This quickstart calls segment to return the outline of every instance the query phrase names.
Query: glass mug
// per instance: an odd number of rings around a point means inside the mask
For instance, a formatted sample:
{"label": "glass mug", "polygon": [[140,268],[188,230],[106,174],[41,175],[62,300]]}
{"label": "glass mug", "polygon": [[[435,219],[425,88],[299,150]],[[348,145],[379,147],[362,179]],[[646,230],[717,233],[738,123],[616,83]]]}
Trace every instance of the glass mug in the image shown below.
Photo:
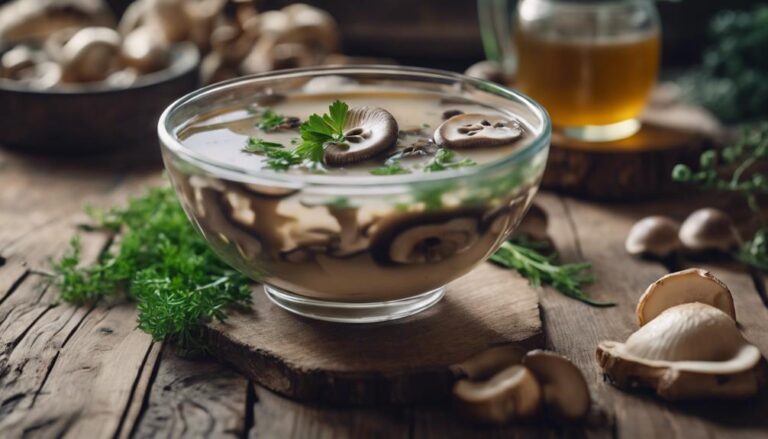
{"label": "glass mug", "polygon": [[639,131],[640,123],[637,119],[644,107],[657,77],[660,54],[660,21],[652,0],[502,0],[479,0],[478,5],[483,41],[488,57],[499,61],[507,74],[515,79],[515,87],[539,102],[547,109],[555,126],[566,136],[585,141],[611,141],[628,137]]}

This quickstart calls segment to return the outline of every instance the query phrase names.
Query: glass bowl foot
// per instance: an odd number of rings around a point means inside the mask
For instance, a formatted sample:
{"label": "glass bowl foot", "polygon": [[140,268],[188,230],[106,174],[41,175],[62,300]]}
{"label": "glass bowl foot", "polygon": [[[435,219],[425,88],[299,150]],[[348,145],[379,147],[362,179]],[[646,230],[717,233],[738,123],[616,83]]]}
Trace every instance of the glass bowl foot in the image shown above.
{"label": "glass bowl foot", "polygon": [[346,323],[372,323],[398,319],[413,315],[429,308],[437,303],[444,295],[446,288],[442,287],[411,297],[389,301],[358,303],[325,301],[297,295],[275,287],[264,284],[265,292],[271,301],[280,307],[288,311],[308,318],[327,321]]}

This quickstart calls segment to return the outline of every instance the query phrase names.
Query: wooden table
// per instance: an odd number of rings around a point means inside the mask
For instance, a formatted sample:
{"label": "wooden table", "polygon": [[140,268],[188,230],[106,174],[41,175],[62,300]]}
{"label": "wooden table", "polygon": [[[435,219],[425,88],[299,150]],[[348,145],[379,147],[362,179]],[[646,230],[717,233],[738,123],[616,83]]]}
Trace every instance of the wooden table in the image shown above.
{"label": "wooden table", "polygon": [[[0,153],[0,436],[97,438],[106,437],[201,437],[248,436],[256,438],[315,437],[452,437],[603,436],[633,438],[690,437],[768,437],[768,395],[745,402],[665,404],[647,395],[622,393],[604,381],[593,356],[597,342],[604,339],[624,340],[636,327],[633,310],[638,297],[648,284],[668,271],[663,265],[631,259],[623,250],[624,235],[635,220],[647,214],[662,211],[681,218],[692,208],[715,200],[678,200],[632,205],[601,205],[542,192],[536,199],[550,215],[550,234],[566,260],[591,260],[598,281],[588,289],[595,298],[618,302],[617,308],[593,309],[544,287],[540,292],[548,347],[571,358],[581,367],[590,385],[599,414],[582,427],[529,424],[495,429],[473,426],[457,418],[449,406],[383,407],[360,409],[322,407],[299,404],[252,384],[227,367],[207,358],[183,359],[136,328],[136,312],[132,304],[116,303],[77,308],[60,302],[48,276],[49,258],[59,256],[84,217],[80,209],[84,203],[105,206],[118,204],[147,185],[160,182],[159,164],[124,159],[67,161]],[[763,275],[726,267],[708,266],[733,289],[737,311],[747,337],[768,353],[768,310]],[[103,235],[84,234],[84,258],[94,258],[107,242]]]}

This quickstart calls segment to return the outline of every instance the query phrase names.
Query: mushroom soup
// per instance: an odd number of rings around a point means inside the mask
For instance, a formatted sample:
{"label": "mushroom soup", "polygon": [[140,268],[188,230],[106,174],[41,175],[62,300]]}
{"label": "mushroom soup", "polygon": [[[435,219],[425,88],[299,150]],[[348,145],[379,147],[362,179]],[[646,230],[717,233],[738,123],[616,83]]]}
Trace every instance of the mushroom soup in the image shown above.
{"label": "mushroom soup", "polygon": [[[466,171],[508,156],[529,144],[536,134],[522,117],[463,99],[447,98],[436,92],[399,91],[395,89],[357,90],[347,84],[336,93],[311,92],[311,80],[299,95],[269,96],[195,115],[176,132],[183,146],[207,163],[265,176],[265,183],[243,183],[187,170],[166,157],[166,165],[187,212],[217,252],[236,268],[279,289],[310,298],[351,302],[368,302],[394,300],[436,290],[486,259],[508,236],[524,214],[543,170],[545,154],[526,156],[514,172],[490,168],[481,174]],[[337,178],[361,179],[361,186],[349,185],[339,193],[319,187],[313,193],[298,186],[275,187],[271,181]],[[374,183],[416,175],[420,181],[402,185],[410,190],[387,193]],[[468,172],[466,178],[436,179],[436,174]],[[323,138],[322,117],[332,133]]]}

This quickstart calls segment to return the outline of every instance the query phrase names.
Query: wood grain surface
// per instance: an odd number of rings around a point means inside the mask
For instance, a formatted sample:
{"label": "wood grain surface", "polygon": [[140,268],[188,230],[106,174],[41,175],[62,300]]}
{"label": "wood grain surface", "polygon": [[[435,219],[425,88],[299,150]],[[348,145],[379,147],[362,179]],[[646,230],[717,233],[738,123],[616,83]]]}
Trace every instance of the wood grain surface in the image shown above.
{"label": "wood grain surface", "polygon": [[[594,297],[619,303],[614,309],[596,309],[564,297],[548,287],[539,290],[547,347],[570,357],[584,372],[593,395],[596,416],[583,425],[560,426],[549,423],[482,428],[455,416],[448,400],[432,404],[344,408],[296,403],[253,382],[212,359],[183,359],[136,329],[135,312],[129,304],[104,304],[77,308],[60,302],[47,274],[50,257],[61,253],[83,218],[81,208],[84,203],[109,207],[161,180],[158,162],[143,164],[121,158],[74,163],[19,156],[0,151],[0,437],[190,437],[321,438],[399,437],[416,438],[493,437],[764,438],[768,430],[768,398],[764,391],[759,398],[741,402],[664,403],[645,393],[624,393],[604,381],[594,359],[596,343],[604,339],[622,340],[636,329],[633,308],[644,287],[669,270],[659,263],[634,259],[623,252],[624,235],[635,220],[647,214],[662,212],[681,218],[693,208],[726,200],[694,197],[628,205],[604,205],[546,193],[537,196],[537,201],[550,215],[550,234],[566,261],[591,260],[598,281],[588,289]],[[706,265],[731,287],[745,335],[765,352],[768,348],[768,309],[760,293],[765,291],[765,277],[724,264]],[[82,233],[87,257],[96,257],[106,243],[104,236]],[[682,260],[681,266],[696,264]]]}
{"label": "wood grain surface", "polygon": [[342,324],[321,322],[294,316],[271,303],[259,287],[254,293],[254,306],[250,312],[235,314],[225,322],[208,325],[211,350],[215,356],[225,360],[248,377],[277,392],[301,400],[341,404],[408,403],[445,400],[449,395],[454,379],[449,367],[493,346],[511,343],[527,350],[543,346],[543,336],[538,303],[538,292],[516,273],[485,263],[472,272],[448,285],[445,297],[430,309],[411,317],[391,322],[371,325]]}

